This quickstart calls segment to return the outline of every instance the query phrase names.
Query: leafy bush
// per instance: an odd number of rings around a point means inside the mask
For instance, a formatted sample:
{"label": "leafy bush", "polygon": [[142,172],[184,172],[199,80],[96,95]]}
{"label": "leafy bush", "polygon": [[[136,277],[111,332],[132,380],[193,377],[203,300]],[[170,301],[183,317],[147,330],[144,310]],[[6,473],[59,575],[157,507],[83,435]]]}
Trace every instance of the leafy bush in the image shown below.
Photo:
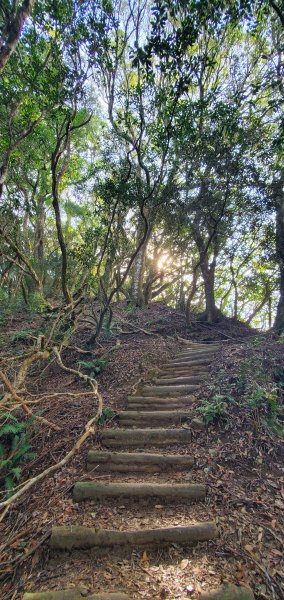
{"label": "leafy bush", "polygon": [[30,459],[34,457],[34,453],[30,452],[31,446],[26,430],[28,423],[24,423],[20,421],[10,412],[1,413],[0,420],[0,475],[8,497],[12,494],[15,484],[20,478],[22,469],[21,468],[21,462]]}

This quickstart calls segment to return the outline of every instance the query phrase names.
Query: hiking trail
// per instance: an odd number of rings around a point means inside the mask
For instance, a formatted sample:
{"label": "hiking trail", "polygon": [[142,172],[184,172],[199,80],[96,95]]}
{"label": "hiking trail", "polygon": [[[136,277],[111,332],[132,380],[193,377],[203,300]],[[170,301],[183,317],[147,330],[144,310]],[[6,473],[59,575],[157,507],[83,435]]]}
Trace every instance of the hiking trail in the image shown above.
{"label": "hiking trail", "polygon": [[[51,554],[56,553],[57,561],[61,560],[62,553],[80,551],[93,548],[97,551],[107,548],[113,549],[123,557],[123,549],[131,547],[134,551],[144,549],[144,556],[147,565],[147,548],[161,548],[173,545],[193,546],[201,542],[206,553],[206,543],[215,539],[219,534],[216,523],[207,519],[206,511],[202,510],[202,518],[197,522],[192,522],[191,510],[192,502],[204,501],[208,493],[205,479],[202,483],[188,482],[187,472],[195,465],[195,457],[190,452],[193,431],[197,432],[203,428],[202,420],[196,417],[192,409],[195,394],[206,379],[209,367],[218,352],[219,343],[190,343],[162,367],[152,385],[139,385],[135,395],[128,396],[126,408],[117,415],[119,427],[106,428],[101,435],[102,450],[89,450],[87,457],[87,476],[85,481],[76,482],[73,489],[73,502],[92,502],[103,503],[125,499],[142,502],[146,525],[153,507],[162,517],[156,516],[157,526],[149,528],[103,529],[82,525],[53,525],[50,540]],[[110,591],[98,592],[90,588],[80,587],[54,591],[30,592],[24,594],[23,600],[81,600],[84,596],[90,600],[134,600],[132,591],[130,596],[127,589],[119,589],[111,582]],[[228,584],[216,591],[200,594],[200,600],[251,600],[255,597],[249,589]],[[173,509],[178,501],[185,503],[186,521],[168,527],[163,512],[167,506]],[[169,598],[160,592],[156,598]],[[188,588],[186,593],[189,597],[192,591]],[[103,477],[96,478],[99,473],[103,473]],[[151,594],[145,598],[154,598]]]}

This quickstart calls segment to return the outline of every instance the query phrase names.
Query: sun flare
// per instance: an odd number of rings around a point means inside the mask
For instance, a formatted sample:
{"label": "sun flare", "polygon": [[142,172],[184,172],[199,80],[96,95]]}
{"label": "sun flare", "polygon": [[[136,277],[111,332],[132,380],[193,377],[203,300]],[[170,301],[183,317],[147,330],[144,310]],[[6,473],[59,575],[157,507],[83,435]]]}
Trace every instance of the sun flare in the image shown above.
{"label": "sun flare", "polygon": [[169,254],[163,254],[159,259],[157,263],[157,266],[158,270],[162,270],[169,266],[172,260]]}

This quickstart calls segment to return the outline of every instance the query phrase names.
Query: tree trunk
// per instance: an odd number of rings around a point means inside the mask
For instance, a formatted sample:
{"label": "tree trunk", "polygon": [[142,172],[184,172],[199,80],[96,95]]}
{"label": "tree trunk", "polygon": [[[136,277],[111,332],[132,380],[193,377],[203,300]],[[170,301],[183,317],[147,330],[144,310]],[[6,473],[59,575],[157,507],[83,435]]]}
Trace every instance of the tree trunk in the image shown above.
{"label": "tree trunk", "polygon": [[186,324],[188,328],[191,324],[191,305],[196,293],[197,289],[198,271],[198,267],[194,267],[191,288],[186,304],[185,310],[186,318]]}
{"label": "tree trunk", "polygon": [[201,270],[204,282],[205,297],[206,309],[206,319],[208,323],[212,323],[216,321],[218,315],[218,311],[215,302],[215,264],[211,264],[211,266],[207,265],[201,264]]}
{"label": "tree trunk", "polygon": [[181,312],[185,312],[186,310],[185,290],[184,287],[184,280],[182,279],[180,283],[176,300],[176,309],[180,311]]}
{"label": "tree trunk", "polygon": [[38,265],[38,270],[40,274],[41,279],[43,279],[44,263],[44,228],[45,220],[44,201],[42,197],[38,197],[38,203],[36,213],[35,233],[35,237],[34,254],[35,260]]}
{"label": "tree trunk", "polygon": [[276,253],[280,276],[280,287],[279,291],[280,293],[276,317],[274,325],[274,329],[279,333],[284,333],[284,170],[279,181],[274,183],[274,202],[276,210]]}
{"label": "tree trunk", "polygon": [[267,303],[271,294],[271,291],[268,284],[266,282],[265,288],[265,292],[264,296],[262,300],[255,308],[251,314],[246,321],[246,325],[250,325],[252,321],[259,313],[262,309]]}
{"label": "tree trunk", "polygon": [[57,194],[58,193],[54,194],[53,206],[55,214],[56,223],[57,235],[58,240],[61,251],[62,258],[61,273],[61,283],[63,295],[65,300],[67,304],[71,304],[71,297],[68,289],[67,282],[67,251],[63,233],[61,217],[59,203]]}
{"label": "tree trunk", "polygon": [[232,285],[234,289],[234,308],[233,317],[236,321],[238,317],[238,290],[235,272],[233,266],[233,259],[231,259],[230,264],[230,269],[232,277]]}
{"label": "tree trunk", "polygon": [[[138,306],[142,306],[144,302],[144,295],[143,288],[145,265],[145,260],[148,243],[151,235],[152,229],[148,224],[148,231],[146,239],[144,243],[140,249],[134,261],[132,274],[132,278],[131,293],[130,292],[131,300]],[[145,223],[143,219],[139,217],[139,221],[137,231],[137,246],[143,237],[145,228]]]}
{"label": "tree trunk", "polygon": [[268,299],[268,321],[269,329],[273,328],[272,327],[272,301],[271,292]]}
{"label": "tree trunk", "polygon": [[142,306],[144,302],[143,285],[144,276],[145,260],[147,246],[147,242],[145,242],[139,252],[134,262],[132,283],[131,294],[132,301],[138,306]]}
{"label": "tree trunk", "polygon": [[16,47],[20,37],[22,29],[26,20],[31,13],[35,2],[35,0],[24,0],[21,6],[18,10],[16,14],[10,14],[7,18],[7,23],[6,27],[2,36],[2,40],[0,40],[0,73],[5,66],[11,55],[14,51]]}
{"label": "tree trunk", "polygon": [[[208,230],[209,238],[208,242],[204,241],[197,218],[196,217],[192,227],[192,232],[199,254],[199,259],[198,263],[195,267],[196,271],[200,267],[201,272],[204,283],[205,301],[206,308],[205,309],[205,318],[208,323],[212,323],[217,320],[220,312],[217,308],[215,302],[215,274],[217,258],[219,250],[218,239],[215,228],[213,231]],[[214,252],[211,263],[209,259],[209,252],[212,245]]]}

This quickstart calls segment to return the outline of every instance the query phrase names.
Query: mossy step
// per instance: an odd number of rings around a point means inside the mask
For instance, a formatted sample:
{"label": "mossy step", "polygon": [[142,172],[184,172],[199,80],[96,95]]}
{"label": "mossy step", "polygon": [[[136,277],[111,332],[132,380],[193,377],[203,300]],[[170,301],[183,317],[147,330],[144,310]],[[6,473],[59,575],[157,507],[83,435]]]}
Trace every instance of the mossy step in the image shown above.
{"label": "mossy step", "polygon": [[219,351],[214,349],[210,349],[208,350],[184,350],[176,355],[177,358],[186,357],[195,357],[200,358],[204,356],[212,357]]}
{"label": "mossy step", "polygon": [[176,397],[177,396],[193,393],[199,389],[199,385],[195,384],[189,385],[173,385],[151,386],[145,386],[139,391],[142,396],[147,394],[155,397],[164,396],[165,394],[169,394]]}
{"label": "mossy step", "polygon": [[180,376],[176,375],[176,376],[172,375],[171,377],[167,376],[165,376],[155,380],[155,384],[160,386],[163,385],[190,385],[195,384],[200,385],[204,382],[204,378],[199,376]]}
{"label": "mossy step", "polygon": [[221,345],[221,343],[217,342],[205,343],[199,342],[186,344],[184,348],[185,350],[188,349],[200,349],[198,348],[205,349],[212,349],[210,348],[220,349]]}
{"label": "mossy step", "polygon": [[250,587],[238,586],[232,584],[226,583],[217,589],[210,592],[203,592],[200,596],[200,600],[254,600],[254,596],[253,592]]}
{"label": "mossy step", "polygon": [[169,359],[173,361],[188,360],[194,361],[196,360],[201,361],[206,360],[213,361],[214,359],[215,353],[205,353],[201,352],[203,353],[185,353],[177,355],[171,359]]}
{"label": "mossy step", "polygon": [[158,412],[162,412],[166,409],[174,411],[175,410],[180,410],[188,408],[188,401],[185,399],[178,403],[174,402],[170,402],[166,404],[161,404],[154,402],[150,404],[149,403],[143,404],[145,403],[135,403],[127,405],[127,411],[130,412],[139,410],[144,411],[148,411],[150,410]]}
{"label": "mossy step", "polygon": [[87,456],[87,470],[89,471],[100,465],[111,470],[123,472],[136,471],[156,472],[171,469],[178,470],[192,467],[194,464],[194,458],[188,455],[173,455],[154,453],[107,452],[90,450]]}
{"label": "mossy step", "polygon": [[207,369],[202,369],[196,370],[192,368],[186,368],[180,367],[176,368],[172,367],[174,368],[161,369],[158,374],[159,379],[160,378],[171,377],[199,377],[204,379],[208,376],[209,370]]}
{"label": "mossy step", "polygon": [[196,356],[198,360],[203,355],[209,356],[208,357],[209,359],[214,358],[214,356],[217,351],[212,352],[212,351],[206,352],[208,351],[199,351],[195,352],[191,351],[188,350],[188,351],[183,350],[183,351],[172,356],[169,360],[176,360],[183,356],[187,356],[192,357]]}
{"label": "mossy step", "polygon": [[193,398],[189,397],[162,398],[160,397],[147,397],[140,396],[138,397],[130,398],[127,403],[126,408],[126,412],[139,410],[152,411],[187,410],[192,402]]}
{"label": "mossy step", "polygon": [[152,423],[158,425],[162,422],[167,422],[169,421],[173,424],[179,424],[186,420],[188,420],[191,416],[189,412],[184,410],[167,410],[159,411],[141,410],[137,411],[133,410],[125,410],[117,415],[120,424],[123,425],[127,421],[131,421],[138,422],[143,425],[143,423],[150,421],[150,425]]}
{"label": "mossy step", "polygon": [[106,593],[86,594],[86,590],[74,589],[56,591],[39,592],[33,593],[27,593],[23,595],[23,600],[85,600],[130,600],[130,598],[127,594],[116,592],[118,593]]}
{"label": "mossy step", "polygon": [[165,364],[163,368],[165,369],[175,367],[182,367],[182,368],[202,365],[203,366],[211,364],[212,362],[211,358],[194,359],[192,358],[185,358],[181,359],[176,359],[169,361]]}
{"label": "mossy step", "polygon": [[181,526],[168,528],[137,530],[127,530],[123,531],[113,530],[100,530],[83,526],[53,526],[50,541],[50,545],[52,549],[69,550],[76,548],[107,547],[127,545],[132,547],[157,545],[159,547],[175,543],[185,545],[211,540],[216,538],[218,534],[217,528],[214,522],[203,522],[194,524],[187,526]]}
{"label": "mossy step", "polygon": [[184,399],[180,397],[170,397],[168,394],[164,397],[142,396],[140,395],[138,396],[129,396],[128,399],[127,403],[130,405],[134,405],[138,403],[149,404],[149,406],[153,403],[155,403],[161,405],[165,405],[173,403],[177,404],[182,402],[185,398],[188,402],[188,397],[184,398]]}
{"label": "mossy step", "polygon": [[168,499],[184,499],[191,500],[204,499],[206,495],[206,487],[201,484],[187,484],[189,483],[176,484],[160,483],[162,484],[150,483],[126,483],[122,482],[116,483],[103,483],[95,481],[85,481],[76,483],[73,489],[73,501],[80,502],[87,499],[110,498],[116,497],[117,498],[123,497],[132,498],[146,498],[150,499],[157,498],[165,500]]}
{"label": "mossy step", "polygon": [[187,444],[191,442],[192,435],[190,429],[183,428],[169,429],[158,429],[143,428],[139,429],[109,429],[104,431],[101,438],[102,444],[108,447],[125,447],[129,446],[136,447],[144,447],[150,445],[154,445],[183,444]]}

